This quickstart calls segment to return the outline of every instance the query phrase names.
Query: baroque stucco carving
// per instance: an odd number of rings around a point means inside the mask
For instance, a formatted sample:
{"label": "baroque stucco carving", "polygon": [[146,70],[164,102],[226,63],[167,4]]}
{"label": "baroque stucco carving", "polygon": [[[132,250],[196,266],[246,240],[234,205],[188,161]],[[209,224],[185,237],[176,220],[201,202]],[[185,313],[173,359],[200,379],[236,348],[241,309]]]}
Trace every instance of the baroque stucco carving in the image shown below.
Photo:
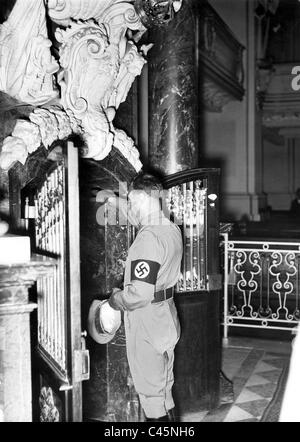
{"label": "baroque stucco carving", "polygon": [[100,160],[104,158],[111,151],[114,141],[114,128],[112,122],[115,115],[115,111],[126,97],[135,77],[140,74],[145,61],[144,57],[139,53],[135,45],[123,36],[116,36],[115,33],[120,33],[120,28],[111,26],[109,34],[106,26],[96,24],[92,21],[73,23],[67,30],[57,30],[56,37],[61,44],[60,51],[60,62],[64,72],[58,81],[61,87],[61,101],[64,109],[70,110],[83,125],[83,137],[88,147],[85,156]]}
{"label": "baroque stucco carving", "polygon": [[40,412],[40,422],[59,422],[60,418],[60,416],[59,411],[55,404],[55,400],[54,396],[53,391],[51,387],[47,387],[43,386],[40,392],[39,400]]}
{"label": "baroque stucco carving", "polygon": [[[100,160],[108,155],[113,146],[119,149],[138,171],[142,165],[139,159],[139,154],[133,142],[125,133],[114,128],[113,121],[116,110],[125,99],[136,76],[140,74],[145,61],[145,56],[151,45],[138,48],[136,44],[146,30],[146,26],[155,22],[160,25],[171,19],[170,11],[176,11],[180,8],[181,0],[49,0],[26,0],[17,1],[6,23],[0,26],[0,89],[21,101],[36,106],[35,110],[29,115],[29,121],[18,120],[12,135],[5,143],[5,148],[0,155],[0,167],[8,168],[16,161],[24,162],[24,147],[27,155],[34,151],[42,143],[47,149],[56,139],[64,139],[74,132],[81,135],[84,141],[83,156]],[[55,60],[51,52],[52,43],[48,37],[46,23],[46,14],[58,25],[55,36],[59,45],[59,59]]]}
{"label": "baroque stucco carving", "polygon": [[59,65],[50,52],[51,42],[48,38],[45,11],[43,0],[28,0],[25,5],[24,0],[17,0],[15,5],[8,19],[4,24],[0,26],[0,90],[1,90],[23,102],[34,105],[40,105],[45,103],[58,96],[58,92],[54,84],[54,74],[59,70]]}
{"label": "baroque stucco carving", "polygon": [[[179,11],[182,4],[182,0],[100,0],[48,0],[49,15],[54,22],[64,26],[68,26],[72,20],[87,20],[92,18],[99,23],[104,22],[111,16],[112,6],[120,11],[126,18],[131,30],[135,25],[140,32],[144,32],[148,27],[155,26],[161,26],[173,19],[175,13]],[[142,24],[146,27],[140,30]],[[116,11],[112,14],[117,16]],[[127,3],[127,8],[123,8]]]}

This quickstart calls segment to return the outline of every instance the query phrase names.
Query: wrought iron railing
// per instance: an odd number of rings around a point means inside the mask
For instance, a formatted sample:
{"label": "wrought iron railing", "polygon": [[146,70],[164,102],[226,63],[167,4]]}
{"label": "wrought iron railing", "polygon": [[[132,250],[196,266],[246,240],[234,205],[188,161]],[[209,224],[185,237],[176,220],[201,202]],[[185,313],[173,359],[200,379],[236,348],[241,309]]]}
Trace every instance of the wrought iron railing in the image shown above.
{"label": "wrought iron railing", "polygon": [[65,259],[64,255],[65,245],[65,214],[64,181],[64,169],[63,165],[59,165],[55,170],[49,173],[43,184],[38,190],[35,196],[35,224],[36,246],[38,252],[43,253],[45,252],[57,258],[58,264],[51,277],[45,277],[40,279],[37,284],[38,300],[38,346],[41,351],[58,370],[65,377],[67,368],[66,362],[66,329],[65,331],[67,305],[64,273]]}
{"label": "wrought iron railing", "polygon": [[224,337],[228,338],[228,327],[240,327],[291,330],[297,325],[300,318],[300,242],[275,241],[237,240],[228,238],[228,233],[224,233],[224,240],[224,324]]}

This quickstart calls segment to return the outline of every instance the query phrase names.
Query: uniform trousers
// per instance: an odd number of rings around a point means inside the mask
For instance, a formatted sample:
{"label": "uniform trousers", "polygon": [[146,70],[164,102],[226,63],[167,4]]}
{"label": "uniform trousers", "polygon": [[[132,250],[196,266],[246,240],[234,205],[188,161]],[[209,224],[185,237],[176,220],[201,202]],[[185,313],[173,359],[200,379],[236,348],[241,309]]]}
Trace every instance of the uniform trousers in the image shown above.
{"label": "uniform trousers", "polygon": [[[135,389],[139,396],[140,402],[147,418],[157,418],[166,415],[167,411],[174,407],[174,403],[172,395],[172,389],[174,382],[173,368],[174,362],[174,352],[175,346],[179,338],[179,324],[175,327],[177,317],[173,320],[170,315],[169,307],[165,304],[164,308],[167,312],[167,320],[161,321],[164,325],[164,329],[159,330],[159,326],[152,324],[151,329],[144,326],[144,322],[138,316],[139,312],[135,311],[136,316],[134,321],[129,321],[124,317],[126,337],[127,358]],[[163,315],[161,319],[166,319]]]}
{"label": "uniform trousers", "polygon": [[138,342],[139,348],[134,353],[134,358],[130,349],[127,353],[129,365],[134,385],[139,397],[141,405],[147,418],[157,418],[166,415],[168,410],[172,409],[174,405],[172,394],[172,389],[174,381],[173,371],[174,359],[174,347],[167,350],[162,354],[157,351],[149,342]]}

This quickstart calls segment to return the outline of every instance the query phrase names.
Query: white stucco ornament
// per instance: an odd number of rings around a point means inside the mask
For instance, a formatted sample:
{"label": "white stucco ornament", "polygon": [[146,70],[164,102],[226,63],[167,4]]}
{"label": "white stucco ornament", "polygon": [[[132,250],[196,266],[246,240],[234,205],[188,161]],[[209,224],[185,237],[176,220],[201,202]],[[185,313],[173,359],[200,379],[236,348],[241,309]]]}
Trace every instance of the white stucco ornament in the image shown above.
{"label": "white stucco ornament", "polygon": [[44,146],[47,148],[58,138],[59,131],[58,130],[58,122],[54,114],[47,109],[37,108],[29,116],[30,120],[40,128],[41,138]]}
{"label": "white stucco ornament", "polygon": [[121,103],[125,101],[129,91],[136,77],[140,75],[143,67],[146,61],[141,53],[139,53],[136,46],[132,41],[128,41],[126,44],[123,57],[120,62],[118,72],[116,77],[113,83],[113,91],[109,93],[106,93],[105,99],[106,99],[103,103],[104,107],[106,108],[111,106],[117,109]]}
{"label": "white stucco ornament", "polygon": [[27,152],[31,153],[38,149],[42,142],[39,127],[35,124],[31,122],[24,120],[18,119],[12,133],[13,137],[21,138],[26,146]]}
{"label": "white stucco ornament", "polygon": [[66,30],[58,29],[56,33],[57,40],[61,43],[60,52],[60,61],[63,71],[59,79],[59,84],[61,88],[61,102],[64,108],[71,111],[77,119],[81,121],[83,131],[82,135],[87,147],[83,156],[100,160],[107,156],[112,149],[114,136],[114,128],[112,123],[115,113],[121,102],[125,101],[129,90],[136,76],[140,74],[143,66],[146,61],[133,42],[128,42],[124,35],[127,25],[126,19],[120,13],[121,7],[128,9],[128,3],[123,3],[118,5],[117,13],[119,18],[118,26],[114,26],[115,15],[111,12],[109,16],[110,26],[98,24],[93,20],[81,21],[70,25]]}
{"label": "white stucco ornament", "polygon": [[92,19],[99,24],[102,23],[110,23],[110,26],[114,26],[117,27],[119,22],[121,31],[125,23],[127,28],[144,32],[147,30],[142,24],[140,19],[134,7],[135,0],[48,0],[47,5],[49,17],[53,21],[61,26],[67,27],[72,23],[80,20],[84,21]]}
{"label": "white stucco ornament", "polygon": [[142,164],[140,160],[139,159],[139,153],[137,149],[134,145],[133,141],[124,131],[119,129],[115,129],[114,145],[122,154],[133,166],[137,172],[142,168]]}
{"label": "white stucco ornament", "polygon": [[[30,121],[21,119],[17,120],[11,137],[6,137],[3,143],[2,150],[0,154],[0,167],[6,169],[11,167],[17,160],[24,164],[28,155],[38,149],[42,143],[47,149],[52,143],[58,139],[64,140],[73,133],[82,133],[82,129],[79,122],[74,116],[70,110],[67,114],[60,106],[50,106],[46,108],[36,108],[29,116]],[[20,149],[20,139],[22,146],[26,147],[26,151]],[[17,150],[15,157],[13,154],[13,149],[15,145]]]}
{"label": "white stucco ornament", "polygon": [[[141,168],[138,151],[133,142],[124,132],[114,128],[113,121],[117,109],[125,100],[135,78],[140,75],[143,67],[146,62],[145,57],[152,45],[143,45],[138,49],[137,43],[150,25],[161,25],[169,21],[181,5],[181,0],[28,0],[17,0],[8,19],[0,28],[0,90],[25,103],[35,106],[34,110],[29,116],[29,120],[18,120],[13,133],[14,144],[9,136],[3,146],[18,146],[17,157],[24,162],[24,154],[28,155],[38,148],[41,143],[48,149],[55,140],[63,140],[73,133],[81,135],[84,145],[81,151],[83,156],[97,160],[101,160],[106,157],[114,145],[124,155],[137,171]],[[46,15],[58,25],[55,34],[55,45],[59,50],[59,54],[54,58],[46,24]],[[7,165],[12,159],[9,152],[2,150],[0,165]]]}
{"label": "white stucco ornament", "polygon": [[17,0],[15,5],[7,21],[0,26],[0,90],[5,92],[23,102],[34,105],[41,105],[46,103],[58,96],[58,91],[55,85],[55,78],[53,74],[58,71],[59,67],[57,62],[51,54],[50,49],[52,44],[48,37],[46,22],[45,8],[43,0]]}
{"label": "white stucco ornament", "polygon": [[[6,234],[9,228],[9,226],[7,222],[1,220],[1,217],[0,220],[0,236],[2,236]],[[4,422],[5,421],[1,419],[1,409],[0,411],[0,422]]]}
{"label": "white stucco ornament", "polygon": [[7,170],[14,164],[18,161],[24,165],[28,155],[26,146],[24,142],[21,138],[9,136],[4,141],[2,146],[2,150],[0,154],[0,167],[5,170]]}

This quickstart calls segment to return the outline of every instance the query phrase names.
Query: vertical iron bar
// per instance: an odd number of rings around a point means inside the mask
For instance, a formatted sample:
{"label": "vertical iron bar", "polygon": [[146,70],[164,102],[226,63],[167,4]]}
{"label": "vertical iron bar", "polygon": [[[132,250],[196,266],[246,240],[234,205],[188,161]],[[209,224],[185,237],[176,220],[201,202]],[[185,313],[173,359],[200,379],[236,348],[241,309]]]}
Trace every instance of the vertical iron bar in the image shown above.
{"label": "vertical iron bar", "polygon": [[[59,266],[57,266],[54,271],[55,277],[54,285],[55,295],[55,309],[56,321],[55,342],[55,360],[59,362],[59,347],[60,325],[60,320],[59,297]],[[59,231],[58,226],[59,220],[58,199],[57,201],[58,196],[57,191],[58,193],[58,188],[57,169],[55,169],[53,173],[53,179],[55,192],[54,205],[54,224],[55,246],[55,254],[57,259],[59,259],[60,250],[59,249]]]}
{"label": "vertical iron bar", "polygon": [[197,239],[197,289],[200,290],[201,286],[201,273],[200,258],[201,260],[200,251],[200,202],[201,204],[200,195],[200,186],[199,181],[197,181],[196,186],[195,196],[196,200],[196,219]]}
{"label": "vertical iron bar", "polygon": [[183,194],[183,208],[182,206],[183,214],[183,252],[184,250],[183,257],[183,290],[185,291],[187,290],[186,277],[187,279],[186,270],[186,245],[187,241],[186,238],[186,183],[183,183],[181,189],[181,190]]}
{"label": "vertical iron bar", "polygon": [[59,168],[60,182],[61,195],[60,202],[60,236],[61,258],[60,262],[61,272],[61,299],[62,323],[62,359],[63,367],[66,368],[66,334],[65,327],[66,323],[65,318],[66,309],[65,298],[66,294],[65,293],[64,268],[65,264],[64,243],[64,229],[65,225],[64,218],[65,214],[64,205],[64,171],[62,166],[60,164]]}
{"label": "vertical iron bar", "polygon": [[[49,195],[50,199],[50,224],[51,246],[51,253],[55,253],[55,247],[54,224],[54,176],[53,171],[49,177],[50,193]],[[51,279],[51,305],[52,327],[52,334],[51,339],[52,337],[51,353],[53,358],[55,359],[55,343],[56,325],[55,302],[55,283],[54,272],[52,272]]]}
{"label": "vertical iron bar", "polygon": [[45,301],[44,282],[44,278],[41,278],[40,283],[40,291],[41,309],[41,319],[42,335],[42,339],[41,343],[44,348],[46,345],[46,339],[45,320]]}
{"label": "vertical iron bar", "polygon": [[298,314],[298,310],[299,292],[299,253],[295,256],[297,256],[297,265],[296,282],[296,291],[295,295],[296,303],[295,310]]}
{"label": "vertical iron bar", "polygon": [[228,325],[227,321],[228,313],[228,233],[223,233],[224,239],[224,339],[228,340]]}
{"label": "vertical iron bar", "polygon": [[191,281],[191,289],[193,292],[194,288],[194,275],[193,256],[193,221],[194,223],[193,216],[193,201],[194,197],[193,192],[193,181],[190,181],[189,185],[190,195],[190,215],[189,213],[190,219],[190,261]]}

